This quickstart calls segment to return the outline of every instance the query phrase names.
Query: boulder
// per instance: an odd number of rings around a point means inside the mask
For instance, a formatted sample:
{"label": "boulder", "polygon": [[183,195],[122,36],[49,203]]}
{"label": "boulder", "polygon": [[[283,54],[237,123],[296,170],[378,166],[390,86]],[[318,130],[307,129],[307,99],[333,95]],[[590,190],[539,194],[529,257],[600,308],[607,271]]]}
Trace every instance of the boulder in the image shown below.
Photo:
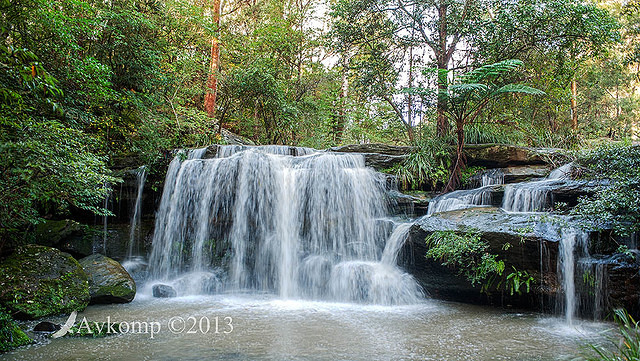
{"label": "boulder", "polygon": [[157,284],[152,287],[152,291],[153,297],[162,298],[172,298],[177,296],[177,293],[174,288],[168,285],[162,284]]}
{"label": "boulder", "polygon": [[18,248],[10,255],[0,262],[0,303],[15,317],[25,319],[32,319],[84,309],[88,305],[90,298],[87,276],[78,262],[70,255],[53,248],[35,245],[26,245]]}
{"label": "boulder", "polygon": [[85,257],[93,252],[93,237],[88,227],[73,220],[65,219],[67,220],[48,220],[35,226],[34,236],[35,244],[56,248],[64,252],[68,253],[77,258]]}
{"label": "boulder", "polygon": [[515,183],[522,182],[537,178],[544,178],[549,174],[550,170],[549,166],[545,165],[531,165],[527,166],[515,166],[504,168],[502,170],[504,174],[504,183]]}
{"label": "boulder", "polygon": [[57,331],[61,329],[61,326],[48,321],[44,321],[39,323],[33,328],[34,333],[35,332],[53,332]]}
{"label": "boulder", "polygon": [[222,128],[221,130],[221,134],[223,138],[226,142],[227,144],[238,145],[257,145],[253,141],[247,138],[241,136],[230,131],[226,129]]}
{"label": "boulder", "polygon": [[543,165],[548,164],[550,159],[560,159],[567,158],[562,154],[560,149],[546,148],[531,148],[511,145],[499,144],[469,144],[465,146],[465,154],[467,158],[467,165],[472,166],[481,166],[489,168],[500,168],[527,165]]}
{"label": "boulder", "polygon": [[374,144],[354,144],[331,148],[328,150],[332,152],[351,153],[360,153],[364,155],[366,165],[377,170],[389,169],[405,160],[407,156],[411,153],[414,147],[402,146],[397,146],[372,143]]}
{"label": "boulder", "polygon": [[80,259],[80,263],[88,277],[89,283],[89,291],[91,298],[90,302],[93,304],[116,303],[125,303],[130,302],[134,299],[136,292],[136,285],[133,279],[120,263],[99,253]]}

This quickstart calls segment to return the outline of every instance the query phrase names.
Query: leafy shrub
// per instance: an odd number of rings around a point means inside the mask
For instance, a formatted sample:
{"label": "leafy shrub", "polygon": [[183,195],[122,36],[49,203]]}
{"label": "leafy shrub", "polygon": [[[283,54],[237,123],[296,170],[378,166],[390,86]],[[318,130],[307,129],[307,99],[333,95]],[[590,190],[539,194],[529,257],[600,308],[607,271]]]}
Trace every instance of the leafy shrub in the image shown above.
{"label": "leafy shrub", "polygon": [[415,149],[401,165],[394,168],[393,173],[397,176],[400,183],[404,189],[418,189],[427,184],[431,189],[437,189],[439,185],[444,184],[449,177],[452,155],[452,148],[449,143],[441,139],[435,138],[426,138],[421,140]]}
{"label": "leafy shrub", "polygon": [[581,177],[585,179],[593,179],[608,180],[608,184],[602,186],[600,190],[589,197],[584,197],[579,200],[579,204],[573,210],[574,214],[584,217],[589,224],[599,229],[612,228],[618,235],[628,235],[634,232],[640,231],[640,147],[627,145],[619,145],[609,143],[596,148],[583,151],[577,155],[576,164]]}
{"label": "leafy shrub", "polygon": [[480,234],[476,232],[458,233],[451,231],[436,231],[426,238],[428,249],[426,257],[435,260],[440,261],[442,265],[449,266],[458,269],[460,275],[464,275],[473,285],[483,283],[483,290],[486,290],[493,282],[497,276],[501,276],[504,270],[505,266],[504,262],[497,259],[497,255],[488,253],[489,245],[487,242],[481,240]]}

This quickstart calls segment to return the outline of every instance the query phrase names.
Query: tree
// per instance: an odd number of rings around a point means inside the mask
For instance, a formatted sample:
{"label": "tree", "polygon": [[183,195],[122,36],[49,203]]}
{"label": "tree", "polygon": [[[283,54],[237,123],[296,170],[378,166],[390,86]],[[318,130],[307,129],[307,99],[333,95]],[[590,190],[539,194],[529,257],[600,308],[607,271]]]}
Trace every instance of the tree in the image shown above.
{"label": "tree", "polygon": [[[490,10],[491,17],[480,26],[470,40],[477,62],[490,63],[516,58],[525,60],[529,69],[536,68],[541,69],[539,83],[535,78],[531,81],[550,94],[562,94],[561,105],[554,110],[552,125],[555,126],[555,118],[566,118],[574,131],[578,126],[578,114],[580,110],[578,91],[579,70],[587,62],[607,52],[609,47],[619,40],[619,24],[608,11],[588,2],[578,2],[563,0],[547,0],[513,1],[501,0],[495,2]],[[544,109],[546,104],[538,104],[528,109]],[[547,115],[542,111],[536,111],[535,116],[540,117]],[[558,114],[558,108],[564,110],[563,114]],[[541,125],[546,122],[538,121]]]}
{"label": "tree", "polygon": [[[220,46],[218,37],[214,35],[211,41],[211,53],[209,71],[207,84],[208,90],[205,96],[205,108],[210,119],[215,117],[216,105],[218,74],[218,70],[220,58]],[[220,25],[221,7],[221,0],[213,0],[212,17],[212,21],[217,31]]]}
{"label": "tree", "polygon": [[[430,49],[432,53],[431,61],[438,70],[449,70],[461,43],[474,32],[471,19],[480,18],[485,1],[466,0],[458,2],[442,0],[369,0],[363,1],[341,0],[332,8],[334,35],[343,43],[363,54],[372,54],[378,59],[386,59],[386,64],[370,64],[377,65],[378,72],[374,72],[378,81],[383,80],[392,84],[386,86],[387,90],[391,89],[399,78],[388,69],[406,64],[396,56],[409,54],[409,82],[413,82],[412,69],[414,65],[413,49],[423,47]],[[395,109],[399,119],[406,124],[409,137],[413,138],[411,128],[414,122],[410,114],[415,114],[411,108],[407,110],[408,117],[403,115],[403,111],[391,94],[371,91],[371,95],[378,96],[385,100]],[[449,125],[446,116],[446,99],[436,98],[437,133],[442,136],[448,132]],[[437,82],[437,87],[443,91],[447,86],[447,78],[440,77]],[[408,107],[412,103],[409,95]],[[380,47],[386,44],[386,49]]]}
{"label": "tree", "polygon": [[[59,105],[55,102],[63,93],[56,87],[57,81],[49,74],[36,55],[25,49],[16,50],[0,42],[0,62],[4,69],[0,76],[0,251],[7,245],[14,245],[20,238],[18,234],[41,220],[43,214],[53,214],[72,205],[99,214],[108,212],[99,206],[109,191],[109,184],[116,184],[119,180],[109,175],[104,158],[94,155],[95,143],[82,132],[66,127],[53,117],[59,114]],[[49,119],[42,117],[42,113],[48,115]]]}
{"label": "tree", "polygon": [[445,100],[447,104],[447,114],[450,120],[455,124],[456,144],[456,157],[449,180],[444,191],[452,191],[458,186],[460,179],[460,173],[464,163],[465,127],[472,125],[478,118],[489,103],[510,94],[517,93],[533,95],[541,95],[546,94],[537,89],[517,83],[517,80],[507,77],[511,72],[524,64],[519,60],[507,60],[500,62],[483,66],[459,76],[454,83],[448,86],[446,90],[438,90],[438,97]]}

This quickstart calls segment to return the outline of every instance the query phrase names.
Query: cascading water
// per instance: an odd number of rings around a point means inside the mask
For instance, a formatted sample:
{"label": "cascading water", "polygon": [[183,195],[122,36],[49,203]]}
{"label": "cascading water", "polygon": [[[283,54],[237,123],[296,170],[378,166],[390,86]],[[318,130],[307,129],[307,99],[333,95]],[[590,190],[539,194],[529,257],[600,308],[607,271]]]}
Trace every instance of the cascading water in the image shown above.
{"label": "cascading water", "polygon": [[427,214],[430,215],[436,213],[464,209],[476,206],[487,206],[492,205],[492,194],[494,190],[494,186],[500,185],[504,183],[504,172],[500,169],[490,169],[482,173],[481,176],[477,177],[475,183],[480,185],[479,188],[464,190],[460,190],[444,194],[435,198],[430,201]]}
{"label": "cascading water", "polygon": [[131,214],[129,240],[127,259],[131,259],[134,255],[136,242],[139,241],[141,224],[142,202],[143,191],[147,175],[146,167],[142,166],[135,170],[136,180],[136,197],[132,213]]}
{"label": "cascading water", "polygon": [[[182,277],[189,272],[204,280],[184,289],[184,293],[199,293],[219,290],[222,283],[227,290],[246,290],[276,293],[283,297],[301,297],[382,304],[413,303],[421,297],[421,291],[413,278],[396,267],[394,260],[408,229],[406,225],[397,226],[390,240],[385,242],[389,232],[377,226],[376,221],[388,215],[384,177],[364,165],[364,157],[359,154],[320,153],[310,149],[280,146],[255,147],[219,146],[215,159],[201,159],[207,150],[191,151],[183,162],[178,156],[170,164],[157,217],[150,263],[152,278],[167,281]],[[229,272],[225,276],[213,266],[221,266]],[[394,250],[385,250],[385,243]]]}
{"label": "cascading water", "polygon": [[507,211],[516,212],[540,212],[545,210],[548,206],[550,202],[550,195],[554,186],[569,178],[573,164],[569,163],[552,171],[546,179],[535,181],[513,184],[505,186],[502,208]]}
{"label": "cascading water", "polygon": [[482,172],[481,180],[481,187],[493,185],[499,185],[504,184],[504,172],[500,169],[493,169]]}
{"label": "cascading water", "polygon": [[588,234],[582,231],[571,228],[564,228],[561,233],[561,240],[559,245],[558,266],[559,274],[562,286],[563,298],[564,305],[563,307],[565,320],[568,324],[572,324],[578,308],[576,286],[576,265],[579,259],[587,257]]}
{"label": "cascading water", "polygon": [[429,202],[428,215],[436,213],[463,209],[475,206],[491,205],[492,203],[491,195],[493,190],[493,186],[484,186],[484,187],[468,190],[459,190],[444,194],[433,199]]}

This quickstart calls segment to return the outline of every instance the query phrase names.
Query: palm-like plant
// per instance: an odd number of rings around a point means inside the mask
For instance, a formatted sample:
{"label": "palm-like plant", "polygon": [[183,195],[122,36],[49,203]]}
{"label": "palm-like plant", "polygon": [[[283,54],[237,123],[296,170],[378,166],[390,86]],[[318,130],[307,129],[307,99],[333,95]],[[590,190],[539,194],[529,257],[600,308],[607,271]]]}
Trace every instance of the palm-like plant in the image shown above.
{"label": "palm-like plant", "polygon": [[522,61],[513,59],[480,67],[458,77],[454,83],[441,91],[438,95],[440,99],[445,99],[447,104],[447,114],[450,120],[454,122],[457,140],[456,159],[452,172],[444,191],[453,191],[460,181],[461,170],[464,165],[463,149],[465,144],[465,126],[471,124],[476,121],[484,109],[490,102],[508,94],[517,93],[532,95],[545,95],[543,91],[505,79],[504,75],[523,65]]}

